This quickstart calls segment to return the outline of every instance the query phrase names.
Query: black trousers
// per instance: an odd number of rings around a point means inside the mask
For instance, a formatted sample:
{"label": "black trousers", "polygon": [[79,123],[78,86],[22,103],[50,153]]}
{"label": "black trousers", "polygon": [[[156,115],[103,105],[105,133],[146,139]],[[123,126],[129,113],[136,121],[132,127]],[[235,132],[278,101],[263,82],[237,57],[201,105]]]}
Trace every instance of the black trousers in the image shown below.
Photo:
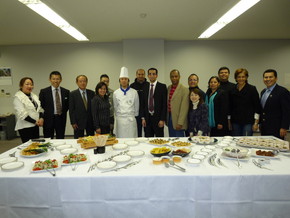
{"label": "black trousers", "polygon": [[54,137],[54,131],[56,134],[56,139],[64,139],[66,123],[66,119],[63,116],[59,115],[54,115],[53,120],[53,124],[51,128],[46,126],[44,120],[43,133],[45,138],[49,138],[53,139]]}
{"label": "black trousers", "polygon": [[148,120],[146,120],[145,135],[145,137],[155,137],[153,136],[160,137],[164,137],[164,127],[160,128],[158,125],[159,121],[160,121],[157,117],[150,115],[149,116]]}
{"label": "black trousers", "polygon": [[88,120],[87,124],[85,128],[86,129],[78,129],[74,130],[74,138],[77,139],[81,137],[84,137],[85,135],[84,133],[86,132],[86,136],[93,136],[94,134],[94,128],[92,124],[92,123],[93,122]]}
{"label": "black trousers", "polygon": [[20,136],[22,141],[22,143],[24,143],[30,140],[31,139],[35,139],[39,138],[39,127],[37,126],[33,126],[35,127],[31,127],[18,130]]}

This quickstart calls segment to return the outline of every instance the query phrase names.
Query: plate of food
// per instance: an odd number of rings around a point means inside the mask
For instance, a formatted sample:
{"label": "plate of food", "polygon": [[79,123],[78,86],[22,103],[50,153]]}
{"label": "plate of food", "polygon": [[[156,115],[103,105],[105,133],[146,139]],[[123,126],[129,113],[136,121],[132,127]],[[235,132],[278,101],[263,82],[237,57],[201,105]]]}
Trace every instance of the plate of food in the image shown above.
{"label": "plate of food", "polygon": [[212,137],[206,136],[193,136],[195,137],[190,137],[189,140],[190,141],[197,144],[198,145],[206,145],[215,144],[219,141],[217,139]]}
{"label": "plate of food", "polygon": [[153,156],[157,157],[161,157],[162,156],[167,155],[171,152],[171,148],[169,147],[164,146],[162,147],[153,148],[150,152]]}
{"label": "plate of food", "polygon": [[55,169],[60,168],[59,162],[55,159],[46,159],[48,160],[41,161],[37,161],[33,162],[33,166],[32,167],[31,172],[46,172],[47,170],[51,170]]}
{"label": "plate of food", "polygon": [[267,149],[285,151],[289,151],[289,142],[274,138],[253,137],[242,137],[237,141],[237,145],[244,147],[254,148],[261,149]]}
{"label": "plate of food", "polygon": [[1,169],[5,171],[10,171],[18,169],[24,166],[24,162],[20,161],[15,161],[17,162],[12,162],[4,164],[1,166]]}
{"label": "plate of food", "polygon": [[188,147],[192,146],[192,143],[183,141],[173,141],[175,142],[170,142],[172,143],[168,144],[174,147]]}
{"label": "plate of food", "polygon": [[184,157],[190,154],[191,151],[192,150],[186,147],[179,147],[181,148],[177,148],[173,150],[172,155],[177,155],[179,156]]}
{"label": "plate of food", "polygon": [[0,165],[1,165],[12,162],[16,162],[17,161],[17,157],[4,157],[6,158],[1,158],[0,161]]}
{"label": "plate of food", "polygon": [[254,157],[264,158],[275,159],[279,159],[279,157],[275,151],[271,150],[266,150],[256,149],[252,149],[252,151],[251,155]]}
{"label": "plate of food", "polygon": [[62,163],[60,164],[65,165],[69,165],[73,163],[75,164],[76,162],[76,164],[87,163],[88,161],[88,157],[87,155],[82,153],[83,154],[71,154],[63,156]]}
{"label": "plate of food", "polygon": [[105,162],[101,162],[97,164],[97,168],[102,169],[112,169],[113,168],[118,164],[114,161],[103,161]]}
{"label": "plate of food", "polygon": [[48,151],[48,147],[45,145],[48,145],[48,142],[47,144],[43,144],[36,142],[33,143],[29,145],[29,146],[25,148],[20,151],[20,156],[23,157],[31,158],[36,157],[43,155],[45,155]]}
{"label": "plate of food", "polygon": [[229,146],[224,148],[223,147],[223,151],[221,155],[221,156],[228,159],[235,159],[235,161],[238,157],[239,159],[240,160],[248,160],[249,158],[249,150],[246,148],[241,148]]}
{"label": "plate of food", "polygon": [[155,145],[159,145],[160,146],[168,144],[170,142],[168,140],[160,139],[152,139],[147,142],[150,144]]}

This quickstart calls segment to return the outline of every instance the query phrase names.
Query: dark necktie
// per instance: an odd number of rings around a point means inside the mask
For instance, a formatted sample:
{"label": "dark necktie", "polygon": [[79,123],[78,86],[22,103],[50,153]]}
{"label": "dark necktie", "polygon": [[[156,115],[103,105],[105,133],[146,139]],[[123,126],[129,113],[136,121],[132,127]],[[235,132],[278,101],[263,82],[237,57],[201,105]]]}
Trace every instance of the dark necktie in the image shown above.
{"label": "dark necktie", "polygon": [[56,114],[61,115],[62,111],[62,107],[59,94],[58,89],[55,89],[55,98],[56,110]]}
{"label": "dark necktie", "polygon": [[153,113],[154,109],[154,103],[153,99],[154,101],[153,94],[153,88],[154,84],[151,84],[151,86],[149,96],[149,109],[148,107],[149,111],[149,112]]}
{"label": "dark necktie", "polygon": [[82,100],[83,98],[84,105],[87,111],[87,102],[85,94],[85,91],[83,91],[82,96]]}

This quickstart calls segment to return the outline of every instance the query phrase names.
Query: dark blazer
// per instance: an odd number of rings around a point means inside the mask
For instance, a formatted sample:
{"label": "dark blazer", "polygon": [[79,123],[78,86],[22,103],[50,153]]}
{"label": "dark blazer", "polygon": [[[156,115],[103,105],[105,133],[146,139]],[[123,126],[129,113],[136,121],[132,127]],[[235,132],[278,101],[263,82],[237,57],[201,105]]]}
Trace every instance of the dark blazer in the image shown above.
{"label": "dark blazer", "polygon": [[[282,87],[277,84],[272,91],[267,99],[267,100],[263,109],[261,105],[261,109],[260,121],[261,129],[261,134],[264,135],[272,135],[280,138],[280,128],[287,129],[289,129],[290,117],[290,96],[289,92],[286,88]],[[261,93],[261,98],[266,90],[266,89],[264,89]]]}
{"label": "dark blazer", "polygon": [[82,96],[79,89],[76,89],[70,93],[69,102],[69,109],[70,121],[72,125],[77,124],[79,129],[83,130],[87,128],[88,127],[87,125],[91,124],[89,127],[93,128],[93,122],[91,110],[91,101],[95,95],[94,91],[87,89],[86,88],[87,100],[87,110],[83,102]]}
{"label": "dark blazer", "polygon": [[[160,121],[161,120],[166,121],[167,111],[167,90],[166,85],[159,82],[157,82],[156,85],[154,92],[154,119],[156,119],[156,121]],[[148,104],[148,100],[150,89],[150,83],[146,83],[144,89],[143,97],[144,95],[143,102],[143,106],[141,109],[141,117],[144,117],[146,121],[148,121],[150,114],[149,115]]]}
{"label": "dark blazer", "polygon": [[[44,110],[44,117],[43,115],[44,121],[44,128],[52,128],[53,126],[54,108],[53,95],[51,86],[48,87],[40,90],[39,99],[41,101],[41,105]],[[70,91],[62,87],[60,87],[61,93],[62,109],[62,113],[61,115],[63,122],[62,124],[64,128],[66,124],[66,118],[67,112],[69,108],[69,97]]]}
{"label": "dark blazer", "polygon": [[247,83],[240,91],[239,91],[236,86],[235,88],[230,90],[230,108],[231,122],[243,125],[246,124],[254,124],[254,115],[255,113],[260,114],[260,107],[259,94],[255,86],[251,85]]}

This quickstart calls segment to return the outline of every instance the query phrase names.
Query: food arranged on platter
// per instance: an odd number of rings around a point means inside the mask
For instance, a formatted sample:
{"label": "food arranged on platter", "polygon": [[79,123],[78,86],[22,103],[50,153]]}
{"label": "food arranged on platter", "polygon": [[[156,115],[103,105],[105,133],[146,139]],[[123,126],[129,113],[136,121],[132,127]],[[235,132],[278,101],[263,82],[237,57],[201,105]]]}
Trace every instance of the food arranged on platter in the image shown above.
{"label": "food arranged on platter", "polygon": [[148,141],[150,142],[148,143],[155,145],[164,145],[170,142],[168,140],[160,139],[153,139]]}
{"label": "food arranged on platter", "polygon": [[48,151],[48,147],[50,147],[50,143],[48,143],[42,144],[38,142],[34,142],[27,147],[21,150],[20,154],[23,156],[27,156],[27,157],[31,156],[32,157],[37,155],[38,156],[39,154],[46,153]]}
{"label": "food arranged on platter", "polygon": [[59,164],[58,166],[58,161],[55,159],[52,160],[50,159],[43,161],[36,161],[33,166],[32,171],[38,171],[45,170],[49,169],[58,168]]}
{"label": "food arranged on platter", "polygon": [[257,150],[256,153],[256,155],[262,156],[266,156],[273,157],[276,155],[271,151],[267,151],[263,150],[264,151],[260,150]]}
{"label": "food arranged on platter", "polygon": [[174,141],[176,142],[172,142],[171,145],[176,147],[180,147],[191,146],[191,143],[182,141]]}
{"label": "food arranged on platter", "polygon": [[[97,147],[96,146],[96,142],[95,144],[94,138],[95,136],[99,136],[101,134],[97,134],[94,136],[90,136],[79,138],[77,141],[77,143],[81,144],[81,147],[86,149],[91,148]],[[108,134],[104,134],[109,136],[108,137],[108,138],[105,145],[113,145],[119,142],[118,141],[117,139],[116,141],[116,136],[114,135]]]}
{"label": "food arranged on platter", "polygon": [[85,154],[68,154],[70,155],[65,155],[63,158],[63,159],[62,163],[64,164],[68,164],[80,162],[84,162],[87,161],[88,158],[87,157]]}
{"label": "food arranged on platter", "polygon": [[288,141],[284,141],[277,139],[272,138],[250,137],[243,137],[238,140],[237,145],[245,147],[256,148],[274,149],[283,150],[289,150],[289,143]]}
{"label": "food arranged on platter", "polygon": [[188,155],[191,151],[191,149],[187,148],[177,148],[179,149],[175,149],[172,153],[172,155],[178,155],[184,157]]}
{"label": "food arranged on platter", "polygon": [[195,143],[203,145],[215,143],[218,141],[216,139],[208,136],[193,136],[195,137],[191,137],[188,139]]}
{"label": "food arranged on platter", "polygon": [[160,147],[154,148],[150,151],[153,156],[161,157],[162,156],[169,154],[171,152],[171,148],[167,147],[163,146],[165,147]]}
{"label": "food arranged on platter", "polygon": [[236,157],[240,158],[244,158],[247,157],[249,150],[245,148],[239,148],[231,146],[229,146],[224,148],[223,149],[223,154],[229,157],[238,158]]}

